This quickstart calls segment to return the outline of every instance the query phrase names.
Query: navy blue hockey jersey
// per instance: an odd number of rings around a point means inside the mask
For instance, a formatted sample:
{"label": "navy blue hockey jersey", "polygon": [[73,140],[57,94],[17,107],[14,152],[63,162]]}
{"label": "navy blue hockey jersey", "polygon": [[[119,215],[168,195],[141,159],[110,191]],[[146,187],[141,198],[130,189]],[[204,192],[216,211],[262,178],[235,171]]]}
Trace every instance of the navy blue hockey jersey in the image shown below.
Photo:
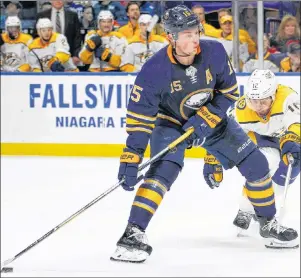
{"label": "navy blue hockey jersey", "polygon": [[162,49],[144,64],[136,79],[131,93],[127,111],[126,130],[129,135],[127,142],[127,146],[141,152],[145,150],[150,135],[155,125],[163,125],[180,127],[204,105],[209,102],[213,102],[226,112],[229,106],[239,98],[239,93],[235,74],[226,52],[222,44],[215,41],[211,41],[201,40],[199,49],[192,65],[186,66],[179,64],[172,54],[172,46],[170,45]]}

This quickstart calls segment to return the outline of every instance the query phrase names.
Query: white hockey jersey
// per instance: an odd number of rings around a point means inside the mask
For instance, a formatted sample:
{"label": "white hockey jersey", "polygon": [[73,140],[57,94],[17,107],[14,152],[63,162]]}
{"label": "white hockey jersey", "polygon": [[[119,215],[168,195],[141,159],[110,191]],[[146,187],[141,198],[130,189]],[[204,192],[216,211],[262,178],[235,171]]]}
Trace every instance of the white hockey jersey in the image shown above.
{"label": "white hockey jersey", "polygon": [[76,67],[71,58],[70,51],[69,53],[70,48],[65,36],[61,34],[53,32],[53,33],[48,43],[44,44],[40,38],[36,38],[29,46],[30,50],[29,55],[29,59],[30,65],[33,71],[38,72],[42,71],[47,72],[51,71],[50,66],[51,62],[55,59],[57,59],[61,62],[65,69],[65,71],[78,71],[77,67]]}
{"label": "white hockey jersey", "polygon": [[1,34],[4,43],[1,47],[1,70],[7,72],[13,72],[17,71],[26,72],[30,71],[30,68],[28,60],[28,56],[29,50],[28,46],[32,41],[32,37],[29,35],[24,33],[20,33],[17,39],[13,40],[10,39],[8,33],[3,33],[5,34]]}
{"label": "white hockey jersey", "polygon": [[[116,71],[133,72],[134,68],[130,61],[128,56],[126,50],[128,44],[126,39],[121,33],[113,31],[105,35],[99,30],[92,30],[86,35],[85,39],[85,43],[82,49],[79,54],[80,59],[86,64],[90,64],[89,71],[95,72],[106,71],[104,72],[111,71]],[[91,52],[86,49],[86,41],[95,35],[99,35],[102,39],[102,45],[110,51],[112,55],[109,61],[107,62],[95,57],[94,52]]]}
{"label": "white hockey jersey", "polygon": [[245,96],[242,97],[236,102],[235,107],[230,113],[247,133],[251,132],[255,132],[262,135],[273,137],[281,137],[285,131],[287,131],[292,124],[300,123],[300,96],[292,88],[282,85],[278,85],[276,92],[275,99],[273,103],[270,111],[266,118],[262,118],[254,111],[248,107],[246,101]]}
{"label": "white hockey jersey", "polygon": [[154,54],[162,48],[169,44],[169,43],[163,36],[151,34],[149,37],[148,42],[148,48],[145,40],[139,35],[135,36],[131,39],[129,40],[129,44],[127,50],[129,58],[132,64],[134,64],[135,68],[134,72],[140,71],[144,63]]}

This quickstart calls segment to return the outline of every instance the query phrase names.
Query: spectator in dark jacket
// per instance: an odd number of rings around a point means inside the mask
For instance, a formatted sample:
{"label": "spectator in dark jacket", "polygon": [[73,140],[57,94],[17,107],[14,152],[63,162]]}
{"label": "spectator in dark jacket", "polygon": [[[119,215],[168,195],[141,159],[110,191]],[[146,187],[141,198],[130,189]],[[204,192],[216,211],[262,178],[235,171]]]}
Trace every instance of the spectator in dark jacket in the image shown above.
{"label": "spectator in dark jacket", "polygon": [[300,45],[300,28],[296,18],[295,17],[290,15],[285,15],[287,16],[284,16],[279,26],[278,30],[277,35],[270,38],[270,45],[276,47],[278,51],[284,53],[288,52],[288,46],[292,43],[299,43]]}
{"label": "spectator in dark jacket", "polygon": [[[78,15],[74,12],[64,9],[64,1],[60,0],[53,0],[51,3],[53,7],[49,10],[44,11],[37,14],[37,20],[40,18],[49,18],[52,22],[54,27],[54,31],[65,35],[67,39],[68,43],[70,47],[70,51],[73,61],[77,66],[80,61],[78,55],[81,49],[81,44],[80,23],[78,17]],[[34,37],[37,37],[37,33],[35,29]]]}

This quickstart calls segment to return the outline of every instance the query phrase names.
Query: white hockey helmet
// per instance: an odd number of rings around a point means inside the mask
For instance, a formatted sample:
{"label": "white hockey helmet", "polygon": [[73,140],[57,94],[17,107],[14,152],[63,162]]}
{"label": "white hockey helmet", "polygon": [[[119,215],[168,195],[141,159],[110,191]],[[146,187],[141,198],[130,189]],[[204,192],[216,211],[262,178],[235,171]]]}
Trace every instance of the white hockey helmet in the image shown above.
{"label": "white hockey helmet", "polygon": [[5,29],[7,30],[8,27],[19,27],[21,31],[21,21],[18,16],[8,16],[5,22]]}
{"label": "white hockey helmet", "polygon": [[99,23],[100,20],[104,20],[109,19],[114,20],[114,16],[113,15],[110,11],[106,10],[103,10],[99,12],[97,20],[98,20]]}
{"label": "white hockey helmet", "polygon": [[37,30],[43,28],[53,28],[53,25],[50,19],[46,18],[40,18],[37,23],[36,26],[36,28]]}
{"label": "white hockey helmet", "polygon": [[146,24],[150,22],[151,22],[152,18],[152,16],[148,14],[144,14],[140,15],[140,16],[138,20],[139,25],[140,24],[142,23]]}
{"label": "white hockey helmet", "polygon": [[246,89],[246,97],[249,99],[257,100],[264,99],[270,97],[274,98],[278,84],[276,78],[274,74],[271,70],[261,70],[257,69],[252,72],[252,73],[247,82]]}

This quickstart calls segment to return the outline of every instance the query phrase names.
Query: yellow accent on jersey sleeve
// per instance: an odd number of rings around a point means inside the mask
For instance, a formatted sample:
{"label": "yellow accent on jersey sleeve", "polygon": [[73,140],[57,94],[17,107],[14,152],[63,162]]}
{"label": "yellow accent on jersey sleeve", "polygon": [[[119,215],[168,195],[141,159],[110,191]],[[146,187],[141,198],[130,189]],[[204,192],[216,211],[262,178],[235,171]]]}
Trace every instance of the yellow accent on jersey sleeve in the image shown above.
{"label": "yellow accent on jersey sleeve", "polygon": [[56,56],[60,63],[61,62],[63,64],[67,62],[69,60],[70,56],[70,54],[67,54],[63,52],[57,52],[55,56]]}
{"label": "yellow accent on jersey sleeve", "polygon": [[289,95],[293,94],[291,93],[296,93],[294,90],[289,87],[282,85],[278,85],[275,97],[275,100],[272,106],[271,112],[271,116],[274,116],[272,115],[283,113],[285,108],[284,105],[285,101]]}

